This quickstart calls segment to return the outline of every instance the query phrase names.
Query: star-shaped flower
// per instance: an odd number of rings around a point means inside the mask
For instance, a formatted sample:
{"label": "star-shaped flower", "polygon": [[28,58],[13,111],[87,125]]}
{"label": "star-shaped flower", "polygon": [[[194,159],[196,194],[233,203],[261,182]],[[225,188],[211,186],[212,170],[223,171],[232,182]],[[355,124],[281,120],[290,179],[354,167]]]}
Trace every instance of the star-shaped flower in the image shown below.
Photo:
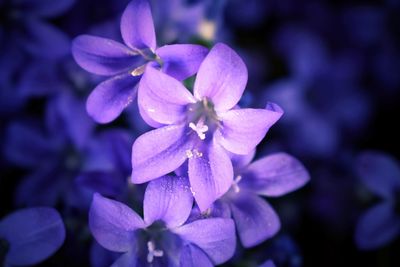
{"label": "star-shaped flower", "polygon": [[187,44],[181,44],[167,45],[157,48],[154,26],[150,6],[147,0],[133,0],[126,8],[121,19],[121,32],[124,44],[105,38],[88,35],[81,35],[74,40],[72,50],[75,60],[81,67],[92,73],[112,77],[98,85],[90,95],[87,101],[87,111],[97,122],[106,123],[115,119],[135,98],[138,84],[148,64],[160,69],[164,72],[180,80],[184,80],[196,73],[201,62],[204,58],[208,50],[203,46]]}

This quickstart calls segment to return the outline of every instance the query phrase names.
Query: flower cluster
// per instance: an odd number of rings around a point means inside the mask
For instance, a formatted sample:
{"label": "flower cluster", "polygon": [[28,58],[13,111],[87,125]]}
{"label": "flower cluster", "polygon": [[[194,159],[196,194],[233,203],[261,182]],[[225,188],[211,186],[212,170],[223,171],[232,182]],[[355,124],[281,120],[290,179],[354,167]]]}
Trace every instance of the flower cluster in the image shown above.
{"label": "flower cluster", "polygon": [[[97,122],[106,123],[115,119],[137,97],[137,105],[142,119],[154,129],[143,134],[134,141],[132,148],[132,172],[129,181],[135,184],[148,183],[144,193],[143,208],[143,219],[126,204],[95,194],[90,208],[89,221],[91,232],[100,245],[111,251],[123,253],[113,265],[118,266],[213,266],[227,261],[234,255],[236,245],[235,227],[243,245],[249,247],[256,245],[275,235],[280,228],[279,218],[271,206],[257,195],[276,197],[292,191],[304,185],[309,179],[308,173],[299,161],[287,154],[278,153],[251,163],[256,147],[264,137],[269,129],[284,113],[277,104],[266,103],[264,109],[241,108],[238,104],[243,94],[247,81],[247,68],[238,54],[225,44],[218,43],[209,50],[202,46],[187,44],[168,45],[157,48],[154,26],[150,6],[146,0],[133,0],[123,12],[121,20],[121,32],[124,44],[108,39],[87,35],[79,36],[74,40],[72,51],[76,62],[84,69],[95,74],[113,76],[97,86],[87,100],[87,111]],[[196,74],[192,90],[187,89],[182,81]]]}
{"label": "flower cluster", "polygon": [[[0,197],[0,264],[7,266],[35,265],[46,266],[223,266],[264,267],[340,266],[355,262],[359,265],[386,264],[400,266],[400,259],[397,254],[400,231],[400,182],[398,132],[392,118],[399,110],[400,75],[399,6],[398,0],[373,1],[211,0],[0,0]],[[307,189],[289,194],[308,182]]]}

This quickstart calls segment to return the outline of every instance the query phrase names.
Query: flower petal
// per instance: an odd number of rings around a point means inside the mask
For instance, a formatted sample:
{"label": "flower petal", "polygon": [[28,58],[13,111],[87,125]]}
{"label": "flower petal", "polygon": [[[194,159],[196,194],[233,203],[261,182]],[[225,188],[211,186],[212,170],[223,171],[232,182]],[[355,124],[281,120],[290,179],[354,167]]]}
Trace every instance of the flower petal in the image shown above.
{"label": "flower petal", "polygon": [[189,188],[189,184],[187,178],[182,177],[164,176],[150,182],[147,187],[145,193],[143,205],[144,205],[144,219],[147,225],[149,225],[158,220],[162,220],[170,228],[176,227],[181,225],[186,221],[190,214],[193,204],[193,198]]}
{"label": "flower petal", "polygon": [[233,180],[233,169],[231,161],[224,149],[214,142],[212,144],[204,145],[202,149],[197,149],[192,152],[193,156],[189,158],[189,177],[194,197],[201,211],[204,211],[211,206],[212,203],[228,191],[232,184]]}
{"label": "flower petal", "polygon": [[88,35],[80,35],[73,40],[72,47],[72,53],[76,62],[83,68],[88,71],[94,74],[112,76],[124,72],[128,72],[145,63],[141,56],[136,52],[130,49],[121,43],[105,38]]}
{"label": "flower petal", "polygon": [[23,29],[24,33],[21,37],[21,43],[28,52],[32,55],[38,58],[51,59],[57,59],[67,55],[70,53],[70,41],[67,35],[57,28],[50,24],[45,23],[37,19],[33,18],[27,18]]}
{"label": "flower petal", "polygon": [[357,245],[360,249],[369,250],[375,249],[386,244],[398,236],[400,232],[400,217],[395,213],[394,204],[389,202],[385,202],[376,205],[363,214],[358,223],[356,227],[355,234],[355,240]]}
{"label": "flower petal", "polygon": [[230,48],[224,44],[218,43],[213,47],[200,66],[194,86],[194,96],[199,100],[205,97],[209,98],[214,105],[216,110],[223,111],[233,108],[239,101],[245,88],[247,81],[247,69],[241,58]]}
{"label": "flower petal", "polygon": [[231,207],[232,213],[239,235],[241,241],[244,247],[251,247],[257,245],[276,234],[280,228],[280,221],[278,216],[272,207],[263,199],[255,195],[245,192],[247,193],[237,193],[231,200]]}
{"label": "flower petal", "polygon": [[27,14],[34,15],[40,17],[54,17],[60,15],[68,10],[75,2],[75,0],[62,0],[58,1],[48,0],[22,0],[13,2],[13,5],[23,14]]}
{"label": "flower petal", "polygon": [[173,171],[183,164],[187,158],[186,151],[192,148],[192,142],[186,132],[187,130],[184,125],[170,125],[146,133],[137,138],[134,143],[132,149],[132,183],[143,183],[165,175]]}
{"label": "flower petal", "polygon": [[116,201],[102,197],[101,195],[96,193],[94,195],[92,204],[89,213],[89,226],[91,231],[97,242],[107,249],[116,252],[126,252],[130,250],[134,244],[134,231],[144,227],[144,222],[137,214],[126,205]]}
{"label": "flower petal", "polygon": [[19,122],[14,122],[8,127],[4,144],[4,153],[8,160],[20,166],[34,167],[43,162],[50,160],[57,152],[57,147],[53,141],[48,138],[45,134],[41,132],[39,125],[30,125],[23,121]]}
{"label": "flower petal", "polygon": [[173,231],[185,240],[190,242],[196,245],[200,248],[210,257],[214,264],[220,264],[230,259],[233,255],[235,250],[236,244],[235,229],[233,221],[231,219],[215,218],[198,220],[180,227],[174,230]]}
{"label": "flower petal", "polygon": [[268,260],[261,265],[258,267],[276,267],[276,266],[272,260]]}
{"label": "flower petal", "polygon": [[112,267],[134,267],[141,266],[135,253],[131,251],[130,251],[121,255],[111,266]]}
{"label": "flower petal", "polygon": [[124,109],[132,102],[137,90],[136,87],[140,79],[140,75],[135,77],[129,74],[123,74],[109,79],[99,84],[88,97],[86,105],[87,112],[96,121],[100,123],[106,123],[110,122],[119,116]]}
{"label": "flower petal", "polygon": [[180,267],[194,267],[198,266],[207,267],[212,267],[214,266],[211,262],[207,255],[200,249],[196,246],[189,244],[182,249],[180,259]]}
{"label": "flower petal", "polygon": [[65,230],[63,222],[58,212],[54,208],[39,207],[37,208],[29,208],[17,211],[5,217],[0,223],[0,237],[4,238],[10,243],[10,249],[6,257],[6,262],[12,265],[32,265],[43,261],[57,251],[63,243],[65,238]]}
{"label": "flower petal", "polygon": [[383,197],[389,198],[395,194],[395,191],[400,189],[400,165],[395,159],[388,155],[381,152],[373,151],[368,151],[363,153],[358,157],[357,161],[357,165],[356,169],[359,176],[366,186],[373,192]]}
{"label": "flower petal", "polygon": [[122,37],[125,43],[130,47],[134,49],[144,49],[149,48],[155,51],[156,47],[156,39],[152,15],[150,6],[147,0],[132,0],[126,8],[123,13],[121,20],[121,31]]}
{"label": "flower petal", "polygon": [[252,163],[241,173],[242,179],[240,183],[240,186],[262,195],[273,197],[277,197],[291,192],[305,185],[309,181],[310,177],[306,169],[302,164],[302,163],[295,158],[285,153],[277,153],[262,158]]}
{"label": "flower petal", "polygon": [[163,63],[162,70],[164,72],[178,80],[183,80],[195,74],[198,70],[200,65],[204,59],[208,52],[208,49],[204,47],[199,45],[185,44],[175,44],[173,45],[166,45],[157,49],[156,53],[161,59]]}
{"label": "flower petal", "polygon": [[141,80],[138,92],[138,102],[140,106],[140,112],[145,114],[144,118],[149,117],[159,123],[166,124],[172,124],[184,120],[186,114],[187,104],[196,102],[194,98],[188,90],[179,82],[173,78],[157,70],[150,66],[148,66]]}
{"label": "flower petal", "polygon": [[271,126],[282,116],[283,112],[277,105],[272,109],[236,109],[220,114],[218,114],[222,121],[222,128],[216,132],[216,137],[219,143],[226,149],[233,153],[244,155],[249,154],[261,141]]}

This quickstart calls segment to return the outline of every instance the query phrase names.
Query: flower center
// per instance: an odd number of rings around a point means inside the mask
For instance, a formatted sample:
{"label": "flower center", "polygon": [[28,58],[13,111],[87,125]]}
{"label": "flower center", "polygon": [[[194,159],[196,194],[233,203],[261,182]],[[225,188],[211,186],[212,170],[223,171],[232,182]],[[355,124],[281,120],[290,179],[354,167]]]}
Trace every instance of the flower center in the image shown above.
{"label": "flower center", "polygon": [[203,98],[202,100],[188,106],[188,124],[189,128],[195,131],[200,140],[205,140],[207,137],[207,133],[211,132],[212,134],[220,125],[220,121],[215,111],[213,103],[206,98]]}
{"label": "flower center", "polygon": [[136,50],[135,52],[142,58],[140,61],[139,66],[135,68],[130,72],[132,76],[139,76],[143,74],[146,68],[148,62],[154,62],[155,65],[160,68],[163,66],[163,62],[159,56],[155,54],[152,50],[148,49],[144,49],[142,50]]}

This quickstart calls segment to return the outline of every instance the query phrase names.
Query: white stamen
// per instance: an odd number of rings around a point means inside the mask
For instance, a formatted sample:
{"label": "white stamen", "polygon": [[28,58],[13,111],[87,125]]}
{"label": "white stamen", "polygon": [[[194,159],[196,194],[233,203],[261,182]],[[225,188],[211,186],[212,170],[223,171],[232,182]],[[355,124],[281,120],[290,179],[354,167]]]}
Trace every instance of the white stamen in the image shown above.
{"label": "white stamen", "polygon": [[186,155],[190,160],[193,156],[193,154],[191,150],[186,150]]}
{"label": "white stamen", "polygon": [[237,175],[232,184],[232,187],[235,193],[239,193],[240,192],[240,188],[238,184],[241,181],[242,177],[241,175]]}
{"label": "white stamen", "polygon": [[197,195],[196,194],[192,187],[190,187],[190,190],[193,196]]}
{"label": "white stamen", "polygon": [[203,155],[203,153],[196,149],[193,149],[194,154],[196,158],[201,158]]}
{"label": "white stamen", "polygon": [[149,241],[147,242],[148,252],[149,250],[147,257],[147,261],[148,263],[152,263],[154,259],[154,257],[161,257],[163,256],[163,252],[164,251],[155,249],[155,245],[153,241]]}
{"label": "white stamen", "polygon": [[203,124],[202,122],[198,122],[196,125],[192,122],[190,122],[189,127],[196,132],[200,139],[203,140],[204,140],[206,136],[205,137],[205,132],[209,131],[208,130],[208,126]]}
{"label": "white stamen", "polygon": [[209,217],[210,216],[212,211],[211,208],[209,208],[202,213],[203,217]]}

